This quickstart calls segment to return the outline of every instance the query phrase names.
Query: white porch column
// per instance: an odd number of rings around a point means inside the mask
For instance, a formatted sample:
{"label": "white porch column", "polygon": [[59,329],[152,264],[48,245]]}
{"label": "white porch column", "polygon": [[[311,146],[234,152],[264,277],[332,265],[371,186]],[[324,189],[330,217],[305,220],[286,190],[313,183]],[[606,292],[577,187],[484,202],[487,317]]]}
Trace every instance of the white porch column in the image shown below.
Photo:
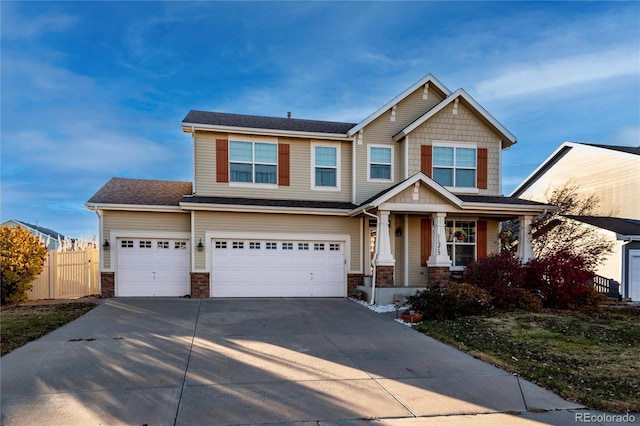
{"label": "white porch column", "polygon": [[432,216],[433,225],[431,254],[427,262],[427,267],[449,267],[451,264],[451,260],[447,252],[446,242],[445,223],[446,213],[443,212],[433,213]]}
{"label": "white porch column", "polygon": [[525,262],[534,257],[533,252],[531,235],[529,231],[533,220],[533,216],[529,215],[519,216],[520,227],[519,231],[518,254],[519,258],[524,262]]}
{"label": "white porch column", "polygon": [[391,248],[389,230],[390,232],[389,223],[389,211],[380,211],[379,214],[380,219],[378,222],[377,230],[378,252],[375,264],[379,266],[395,266],[395,260],[391,252]]}

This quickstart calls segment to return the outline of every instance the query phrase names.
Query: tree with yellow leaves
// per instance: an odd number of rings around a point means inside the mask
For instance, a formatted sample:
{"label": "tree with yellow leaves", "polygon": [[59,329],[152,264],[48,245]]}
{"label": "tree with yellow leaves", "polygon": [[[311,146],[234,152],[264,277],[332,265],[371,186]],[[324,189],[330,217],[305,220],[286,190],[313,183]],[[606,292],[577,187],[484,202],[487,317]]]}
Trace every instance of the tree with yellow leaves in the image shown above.
{"label": "tree with yellow leaves", "polygon": [[2,226],[0,230],[0,258],[1,304],[15,304],[27,300],[27,292],[31,287],[31,283],[41,272],[47,256],[47,249],[38,237],[34,236],[27,230],[21,227],[14,227]]}

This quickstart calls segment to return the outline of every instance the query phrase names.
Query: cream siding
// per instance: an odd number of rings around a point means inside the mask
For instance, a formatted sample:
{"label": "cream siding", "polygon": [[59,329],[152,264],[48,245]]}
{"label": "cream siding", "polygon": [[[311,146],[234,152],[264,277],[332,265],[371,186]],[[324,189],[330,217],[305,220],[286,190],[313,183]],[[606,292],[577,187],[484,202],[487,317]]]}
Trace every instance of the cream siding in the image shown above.
{"label": "cream siding", "polygon": [[[278,143],[289,144],[290,148],[290,186],[266,187],[259,185],[248,187],[237,186],[232,183],[216,183],[216,139],[229,139],[227,134],[203,132],[196,132],[195,145],[195,194],[199,196],[237,197],[248,198],[271,199],[333,201],[350,202],[352,193],[351,185],[352,173],[352,155],[351,142],[329,141],[316,141],[311,139],[289,138],[278,137]],[[311,149],[312,143],[340,146],[340,191],[319,191],[311,189],[312,181]],[[271,137],[264,140],[275,140]],[[261,140],[258,136],[254,140]]]}
{"label": "cream siding", "polygon": [[469,142],[477,144],[477,148],[488,148],[488,184],[486,190],[478,190],[480,195],[501,195],[500,180],[500,160],[501,138],[495,133],[469,109],[461,102],[458,106],[458,115],[453,114],[453,103],[447,106],[412,132],[409,136],[410,141],[409,150],[409,177],[421,170],[421,145],[432,145],[434,141]]}
{"label": "cream siding", "polygon": [[[391,110],[387,111],[363,129],[363,143],[356,146],[356,178],[357,186],[356,203],[360,203],[390,186],[404,179],[404,166],[403,162],[404,150],[403,144],[394,142],[392,137],[407,126],[432,108],[443,99],[432,90],[429,90],[429,96],[427,100],[422,99],[423,88],[422,86],[400,102],[396,107],[396,120],[391,122]],[[369,144],[385,145],[393,147],[394,152],[393,182],[371,182],[367,181],[368,171],[368,148]]]}
{"label": "cream siding", "polygon": [[[189,212],[181,213],[155,212],[106,211],[104,211],[103,222],[104,236],[107,240],[111,240],[111,231],[150,232],[156,232],[160,233],[165,232],[171,232],[190,233],[190,216]],[[118,248],[114,246],[108,251],[103,250],[103,270],[111,268],[111,252]]]}
{"label": "cream siding", "polygon": [[[360,219],[343,217],[282,214],[243,213],[211,212],[194,211],[195,219],[194,241],[202,240],[205,244],[207,232],[227,232],[273,234],[288,234],[297,239],[305,239],[304,235],[330,234],[335,235],[350,235],[350,263],[347,267],[348,272],[360,272]],[[206,262],[207,250],[200,252],[195,252],[195,270],[206,270]]]}
{"label": "cream siding", "polygon": [[524,198],[545,202],[552,191],[568,183],[578,186],[579,193],[585,197],[595,194],[600,198],[600,204],[596,215],[614,216],[623,218],[640,219],[640,155],[622,154],[610,150],[579,146],[573,148],[520,196]]}

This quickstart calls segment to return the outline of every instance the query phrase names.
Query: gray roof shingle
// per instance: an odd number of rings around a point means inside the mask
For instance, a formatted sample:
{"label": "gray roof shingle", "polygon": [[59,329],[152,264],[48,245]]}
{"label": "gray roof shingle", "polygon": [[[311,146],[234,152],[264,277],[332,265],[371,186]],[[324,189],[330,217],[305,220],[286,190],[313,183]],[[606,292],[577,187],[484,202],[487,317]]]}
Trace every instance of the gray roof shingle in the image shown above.
{"label": "gray roof shingle", "polygon": [[191,182],[151,180],[120,178],[115,177],[110,180],[95,194],[88,201],[88,203],[103,204],[155,205],[160,206],[178,206],[183,197],[192,193],[192,186]]}
{"label": "gray roof shingle", "polygon": [[318,133],[341,134],[345,134],[357,124],[349,123],[290,118],[247,115],[191,110],[182,121],[183,125],[194,124],[213,125],[217,126],[247,128],[292,131]]}
{"label": "gray roof shingle", "polygon": [[623,235],[640,235],[640,220],[613,217],[595,216],[587,216],[565,215],[565,217],[576,220]]}
{"label": "gray roof shingle", "polygon": [[358,206],[345,202],[320,201],[306,200],[285,200],[265,199],[243,198],[221,197],[187,196],[182,199],[183,202],[190,203],[218,204],[229,205],[257,206],[276,207],[306,208],[315,209],[335,209],[350,210]]}
{"label": "gray roof shingle", "polygon": [[619,146],[599,144],[586,143],[582,144],[585,145],[607,149],[615,151],[627,153],[631,154],[640,155],[640,146],[635,147],[629,146]]}

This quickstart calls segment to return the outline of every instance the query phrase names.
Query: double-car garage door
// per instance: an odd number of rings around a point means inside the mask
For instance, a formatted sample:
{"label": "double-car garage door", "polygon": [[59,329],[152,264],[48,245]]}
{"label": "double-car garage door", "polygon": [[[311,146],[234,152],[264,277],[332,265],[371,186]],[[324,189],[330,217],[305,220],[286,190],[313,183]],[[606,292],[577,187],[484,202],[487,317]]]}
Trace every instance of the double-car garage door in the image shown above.
{"label": "double-car garage door", "polygon": [[265,239],[260,240],[242,239],[214,239],[211,243],[211,288],[213,297],[346,297],[345,272],[345,243],[340,241],[277,240]]}
{"label": "double-car garage door", "polygon": [[[210,243],[211,297],[346,297],[345,241],[330,241],[267,239],[212,239]],[[188,240],[152,238],[118,238],[117,250],[116,296],[182,296],[190,294],[190,253]]]}

